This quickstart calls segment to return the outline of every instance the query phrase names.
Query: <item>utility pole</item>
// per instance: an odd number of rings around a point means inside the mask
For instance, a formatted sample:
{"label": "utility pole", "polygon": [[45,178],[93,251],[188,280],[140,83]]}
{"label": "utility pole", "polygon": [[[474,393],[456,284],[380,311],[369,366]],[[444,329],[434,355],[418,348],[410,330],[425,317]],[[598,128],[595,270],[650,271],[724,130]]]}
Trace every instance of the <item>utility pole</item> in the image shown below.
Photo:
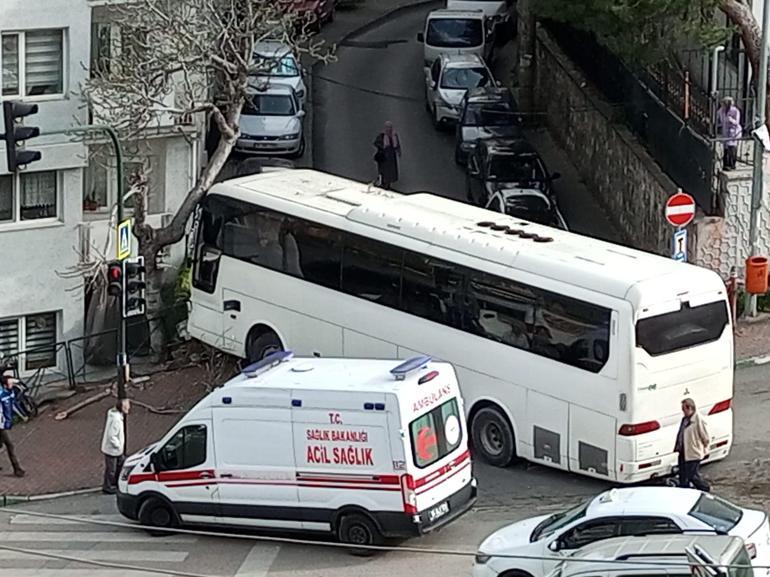
{"label": "utility pole", "polygon": [[[116,176],[118,196],[117,209],[117,226],[119,227],[124,218],[123,193],[124,180],[123,157],[122,148],[116,130],[110,125],[84,125],[73,128],[46,132],[40,134],[41,136],[56,135],[71,135],[100,133],[105,134],[110,138],[116,161]],[[119,321],[117,329],[117,353],[116,357],[117,373],[117,394],[119,402],[127,398],[126,384],[129,379],[129,368],[126,350],[126,320],[123,314],[122,298],[116,298],[116,303],[119,313]],[[127,420],[124,416],[124,436],[127,440]],[[124,443],[124,451],[128,444]]]}
{"label": "utility pole", "polygon": [[[770,0],[764,0],[763,5],[762,35],[758,78],[757,85],[757,101],[755,107],[755,124],[751,206],[750,221],[750,256],[757,256],[758,226],[759,213],[763,200],[763,171],[764,147],[756,132],[764,127],[766,123],[767,82],[768,52],[768,28],[770,28]],[[757,295],[751,295],[748,308],[750,317],[757,316]]]}

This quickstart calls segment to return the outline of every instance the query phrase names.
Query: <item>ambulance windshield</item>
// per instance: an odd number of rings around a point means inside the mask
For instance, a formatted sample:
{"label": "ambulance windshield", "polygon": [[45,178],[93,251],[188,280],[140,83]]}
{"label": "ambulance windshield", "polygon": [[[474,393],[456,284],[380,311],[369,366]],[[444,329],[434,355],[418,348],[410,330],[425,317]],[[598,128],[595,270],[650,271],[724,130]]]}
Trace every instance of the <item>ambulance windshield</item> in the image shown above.
{"label": "ambulance windshield", "polygon": [[462,433],[461,422],[457,400],[450,399],[416,419],[410,424],[410,428],[413,456],[416,467],[424,468],[447,456],[459,446],[462,439]]}

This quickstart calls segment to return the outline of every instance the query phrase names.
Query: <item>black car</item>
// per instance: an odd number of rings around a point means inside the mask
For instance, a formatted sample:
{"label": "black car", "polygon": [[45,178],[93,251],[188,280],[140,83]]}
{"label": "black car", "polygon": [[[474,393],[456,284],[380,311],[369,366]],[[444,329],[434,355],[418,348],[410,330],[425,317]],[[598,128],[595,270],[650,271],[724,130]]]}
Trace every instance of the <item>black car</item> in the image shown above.
{"label": "black car", "polygon": [[532,146],[525,140],[492,139],[480,141],[469,157],[466,178],[467,199],[472,203],[481,206],[485,206],[495,191],[506,189],[534,189],[544,193],[551,199],[554,195],[552,185],[553,180],[560,178],[560,173],[550,174],[542,160]]}
{"label": "black car", "polygon": [[478,141],[491,138],[518,138],[522,137],[521,126],[521,117],[512,94],[509,89],[495,86],[488,86],[469,90],[464,97],[460,105],[461,112],[456,131],[456,138],[455,159],[458,164],[464,164]]}

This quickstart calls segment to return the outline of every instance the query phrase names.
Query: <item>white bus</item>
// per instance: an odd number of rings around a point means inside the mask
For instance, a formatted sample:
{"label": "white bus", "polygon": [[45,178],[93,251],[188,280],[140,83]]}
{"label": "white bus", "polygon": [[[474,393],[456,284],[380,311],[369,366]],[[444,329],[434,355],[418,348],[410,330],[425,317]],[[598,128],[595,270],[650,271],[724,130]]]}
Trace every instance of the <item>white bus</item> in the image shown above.
{"label": "white bus", "polygon": [[189,332],[194,337],[221,350],[253,360],[285,347],[304,355],[403,359],[424,352],[456,366],[466,404],[470,436],[477,455],[494,465],[506,466],[517,457],[552,467],[629,484],[669,473],[676,464],[675,441],[681,417],[680,400],[692,396],[705,418],[712,438],[708,460],[724,459],[732,444],[733,344],[725,287],[719,276],[706,269],[532,223],[428,194],[401,195],[311,170],[280,170],[215,184],[198,211]]}

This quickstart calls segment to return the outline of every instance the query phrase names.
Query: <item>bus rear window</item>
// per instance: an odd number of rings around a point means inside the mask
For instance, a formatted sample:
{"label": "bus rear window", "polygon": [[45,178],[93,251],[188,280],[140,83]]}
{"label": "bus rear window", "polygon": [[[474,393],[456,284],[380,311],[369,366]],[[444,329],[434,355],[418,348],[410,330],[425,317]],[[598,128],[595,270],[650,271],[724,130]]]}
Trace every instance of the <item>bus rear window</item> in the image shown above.
{"label": "bus rear window", "polygon": [[652,356],[656,356],[715,341],[720,338],[728,322],[728,314],[726,302],[721,301],[690,308],[686,302],[679,311],[655,316],[639,320],[636,326],[636,344]]}
{"label": "bus rear window", "polygon": [[457,400],[451,399],[416,419],[410,425],[410,432],[414,462],[417,467],[424,468],[447,456],[459,446],[462,439],[462,429]]}

